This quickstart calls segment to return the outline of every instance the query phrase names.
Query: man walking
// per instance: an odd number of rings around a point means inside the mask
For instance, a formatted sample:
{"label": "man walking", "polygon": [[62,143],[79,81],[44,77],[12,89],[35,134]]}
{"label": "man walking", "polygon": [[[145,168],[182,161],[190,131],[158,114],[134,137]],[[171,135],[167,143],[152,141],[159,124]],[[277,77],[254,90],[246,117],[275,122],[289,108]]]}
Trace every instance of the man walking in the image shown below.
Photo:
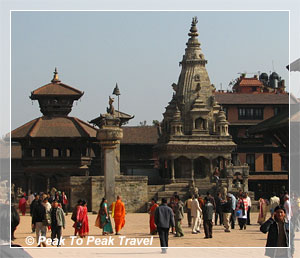
{"label": "man walking", "polygon": [[218,192],[216,197],[215,200],[216,205],[215,216],[215,225],[217,225],[218,219],[219,216],[219,224],[220,226],[223,222],[222,212],[221,205],[222,200],[221,195],[221,194],[222,193]]}
{"label": "man walking", "polygon": [[191,210],[192,196],[189,196],[188,200],[186,200],[185,207],[186,205],[187,212],[188,226],[191,227],[192,225],[192,221]]}
{"label": "man walking", "polygon": [[32,191],[31,191],[29,196],[28,199],[28,203],[30,206],[32,202],[35,198],[35,197]]}
{"label": "man walking", "polygon": [[274,211],[275,208],[280,205],[280,198],[276,196],[276,193],[274,192],[273,191],[272,196],[270,199],[270,210],[271,216],[273,215]]}
{"label": "man walking", "polygon": [[205,204],[203,210],[203,222],[205,234],[205,238],[212,238],[212,230],[213,224],[212,220],[214,211],[214,207],[209,198],[207,197],[205,197]]}
{"label": "man walking", "polygon": [[184,213],[183,204],[178,195],[175,195],[175,229],[176,232],[175,237],[183,237],[184,235],[181,225],[183,217],[184,217]]}
{"label": "man walking", "polygon": [[250,225],[251,225],[250,219],[250,215],[251,205],[252,205],[251,202],[251,198],[250,198],[248,193],[246,191],[246,200],[248,204],[247,217],[247,223],[245,224]]}
{"label": "man walking", "polygon": [[30,214],[32,217],[32,233],[35,232],[35,223],[33,221],[33,214],[34,210],[38,204],[39,196],[40,195],[36,194],[34,196],[34,200],[31,202],[30,207]]}
{"label": "man walking", "polygon": [[58,241],[57,243],[57,247],[60,247],[60,242],[62,234],[62,228],[65,229],[65,216],[63,211],[62,208],[61,209],[58,205],[57,199],[52,202],[52,207],[50,211],[51,221],[51,238],[52,242],[51,245],[54,245],[54,240],[56,237]]}
{"label": "man walking", "polygon": [[232,213],[230,218],[231,224],[231,229],[234,229],[235,227],[235,223],[236,217],[235,213],[236,205],[237,203],[236,198],[233,194],[229,193],[227,194],[230,196],[232,205]]}
{"label": "man walking", "polygon": [[226,199],[227,201],[223,203],[222,204],[223,218],[223,222],[225,229],[224,231],[227,232],[231,232],[229,228],[230,226],[230,219],[232,212],[232,206],[231,195],[229,194],[227,194]]}
{"label": "man walking", "polygon": [[196,195],[195,197],[194,195],[191,205],[191,214],[193,223],[192,226],[192,234],[195,234],[200,233],[200,229],[201,217],[202,211],[199,205],[198,199],[198,195]]}
{"label": "man walking", "polygon": [[117,196],[117,200],[114,207],[114,217],[115,225],[116,235],[120,235],[120,230],[124,227],[125,223],[125,206],[122,200],[121,196]]}
{"label": "man walking", "polygon": [[155,213],[155,224],[157,225],[157,229],[159,234],[160,242],[160,244],[162,248],[162,253],[166,253],[167,252],[168,242],[168,237],[170,225],[173,229],[175,225],[174,220],[174,216],[173,212],[171,208],[167,206],[167,199],[163,198],[162,199],[162,204],[158,207],[156,208]]}
{"label": "man walking", "polygon": [[44,206],[43,205],[41,200],[38,200],[36,205],[33,211],[32,218],[32,224],[33,222],[32,228],[35,228],[36,234],[36,242],[39,243],[38,247],[41,247],[41,245],[45,247],[46,247],[46,243],[43,241],[44,242],[39,241],[41,240],[40,237],[46,237],[46,227],[43,223],[43,222],[46,218],[46,210]]}

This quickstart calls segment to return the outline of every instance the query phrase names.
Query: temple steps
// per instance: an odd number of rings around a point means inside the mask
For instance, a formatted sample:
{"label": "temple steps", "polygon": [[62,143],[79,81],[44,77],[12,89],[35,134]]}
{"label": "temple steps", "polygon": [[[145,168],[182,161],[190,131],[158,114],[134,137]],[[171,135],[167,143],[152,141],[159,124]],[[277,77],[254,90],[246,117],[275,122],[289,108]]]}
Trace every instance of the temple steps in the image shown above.
{"label": "temple steps", "polygon": [[165,191],[170,191],[177,192],[178,190],[180,191],[184,189],[184,190],[188,190],[189,188],[189,184],[187,183],[171,183],[173,184],[165,185],[164,189],[165,187]]}
{"label": "temple steps", "polygon": [[[158,199],[161,200],[161,198],[167,198],[169,201],[169,198],[173,196],[174,192],[175,191],[165,191],[163,192],[158,192]],[[177,193],[181,199],[185,199],[187,194],[187,192],[183,191],[185,192],[178,192],[177,190]]]}

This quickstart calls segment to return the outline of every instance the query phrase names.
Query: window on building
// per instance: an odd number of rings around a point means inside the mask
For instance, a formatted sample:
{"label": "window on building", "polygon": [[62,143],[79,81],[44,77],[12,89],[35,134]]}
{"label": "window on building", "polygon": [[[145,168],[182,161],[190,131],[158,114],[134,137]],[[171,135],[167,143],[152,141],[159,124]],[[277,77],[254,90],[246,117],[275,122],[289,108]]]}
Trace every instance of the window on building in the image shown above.
{"label": "window on building", "polygon": [[67,150],[66,148],[66,156],[68,157],[72,157],[73,151],[73,149],[72,148],[68,148]]}
{"label": "window on building", "polygon": [[251,171],[255,171],[255,154],[246,154],[246,162],[249,166],[249,170]]}
{"label": "window on building", "polygon": [[271,171],[273,170],[272,161],[272,154],[264,154],[264,170]]}
{"label": "window on building", "polygon": [[280,107],[274,107],[274,115],[278,115],[279,114],[281,110]]}
{"label": "window on building", "polygon": [[53,157],[61,157],[62,156],[62,152],[61,149],[57,148],[55,149],[53,149]]}
{"label": "window on building", "polygon": [[261,107],[257,108],[249,107],[239,107],[238,109],[238,113],[239,119],[244,120],[262,120],[263,118],[263,108]]}
{"label": "window on building", "polygon": [[288,171],[289,167],[289,158],[286,156],[281,156],[281,169],[285,171]]}

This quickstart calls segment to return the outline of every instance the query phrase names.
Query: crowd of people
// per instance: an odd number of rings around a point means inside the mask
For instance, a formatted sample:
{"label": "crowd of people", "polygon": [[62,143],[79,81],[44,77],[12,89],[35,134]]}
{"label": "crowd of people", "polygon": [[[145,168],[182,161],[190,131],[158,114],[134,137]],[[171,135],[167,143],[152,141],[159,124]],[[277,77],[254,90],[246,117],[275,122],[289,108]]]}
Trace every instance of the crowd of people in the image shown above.
{"label": "crowd of people", "polygon": [[[196,234],[201,233],[200,229],[202,224],[204,229],[205,238],[212,238],[212,230],[213,224],[224,225],[224,232],[230,232],[230,228],[235,229],[235,222],[237,218],[240,229],[246,229],[246,225],[251,225],[250,221],[251,199],[247,193],[240,192],[236,198],[232,193],[228,193],[224,199],[219,191],[214,198],[208,191],[204,198],[198,195],[189,196],[184,205],[175,191],[168,204],[172,211],[174,216],[174,220],[175,226],[173,230],[171,227],[171,233],[175,234],[176,237],[180,237],[184,236],[181,226],[184,215],[184,206],[186,209],[188,226],[191,227],[192,234]],[[152,199],[152,204],[149,211],[150,217],[150,234],[155,234],[157,231],[154,221],[155,210],[158,206],[155,199]],[[213,222],[213,216],[214,218],[214,224]]]}
{"label": "crowd of people", "polygon": [[[38,244],[38,247],[46,247],[45,240],[39,241],[41,239],[46,239],[46,235],[47,230],[51,231],[51,245],[61,246],[60,242],[62,235],[62,230],[65,229],[66,224],[65,215],[67,215],[67,197],[64,192],[55,191],[54,194],[48,193],[49,194],[41,193],[33,193],[26,198],[26,194],[25,193],[19,201],[19,210],[22,215],[25,215],[27,204],[30,207],[31,223],[32,232],[36,232],[36,240]],[[98,215],[95,222],[95,226],[102,229],[102,234],[105,235],[112,234],[113,230],[110,217],[110,212],[115,224],[115,234],[119,236],[121,230],[125,224],[125,206],[122,200],[121,196],[117,196],[117,200],[108,207],[107,199],[103,198],[99,208]],[[79,199],[73,210],[71,218],[73,221],[74,235],[83,238],[89,234],[89,227],[87,201]],[[41,236],[45,238],[40,238]]]}
{"label": "crowd of people", "polygon": [[[168,203],[166,198],[162,198],[160,206],[155,199],[152,199],[150,207],[148,211],[150,218],[149,222],[151,235],[159,235],[161,245],[163,254],[167,251],[169,234],[174,234],[175,237],[184,237],[186,232],[184,232],[182,227],[186,211],[187,217],[187,225],[191,229],[190,234],[200,234],[203,226],[204,239],[208,239],[213,238],[213,225],[223,225],[224,231],[228,233],[235,229],[236,221],[240,230],[246,230],[247,225],[251,225],[250,217],[252,202],[248,193],[240,191],[236,196],[232,193],[228,193],[224,196],[218,191],[214,198],[208,191],[205,196],[196,195],[190,196],[184,203],[175,191]],[[291,202],[287,191],[279,197],[273,192],[270,199],[260,198],[258,202],[258,216],[257,223],[261,225],[260,230],[264,233],[269,233],[268,236],[267,246],[288,246],[289,239],[287,230],[289,221],[291,222],[295,231],[300,231],[300,199],[293,193]],[[65,217],[67,201],[67,197],[64,192],[56,191],[54,194],[49,193],[31,194],[27,199],[25,193],[19,202],[19,209],[23,216],[26,211],[26,205],[30,204],[30,214],[32,217],[32,231],[35,231],[37,239],[41,236],[46,236],[47,230],[51,230],[52,245],[60,246],[59,240],[62,235],[62,231],[65,227]],[[104,197],[101,201],[97,217],[94,225],[102,230],[103,235],[114,234],[111,218],[113,218],[115,227],[115,234],[119,236],[121,230],[125,224],[125,206],[122,200],[121,196],[117,196],[117,200],[110,205]],[[71,219],[73,219],[74,235],[84,238],[89,234],[89,228],[87,202],[84,200],[79,200],[73,210]],[[272,217],[266,220],[268,211]],[[46,246],[45,242],[41,242],[38,246]],[[59,241],[54,242],[55,238]]]}
{"label": "crowd of people", "polygon": [[[65,221],[65,213],[62,207],[63,196],[64,192],[62,192],[62,195],[55,193],[52,197],[50,193],[46,194],[44,193],[36,194],[38,193],[32,194],[33,200],[30,195],[28,199],[30,206],[30,214],[32,218],[32,224],[31,222],[32,232],[36,232],[36,239],[39,247],[46,247],[46,242],[45,244],[47,230],[51,230],[51,237],[52,241],[51,245],[56,245],[60,248],[60,239],[62,235],[62,229],[64,229],[66,224]],[[43,236],[45,238],[39,238]]]}
{"label": "crowd of people", "polygon": [[[174,234],[175,237],[183,237],[182,223],[184,216],[183,206],[186,208],[187,220],[187,224],[191,229],[191,234],[197,234],[201,233],[200,229],[203,224],[204,231],[204,239],[213,238],[213,225],[224,225],[224,231],[229,233],[235,226],[237,220],[240,230],[246,230],[247,225],[251,225],[250,217],[252,202],[250,196],[245,192],[240,191],[236,196],[232,193],[227,193],[224,199],[219,191],[214,198],[208,191],[204,198],[197,195],[189,196],[184,205],[175,191],[169,202],[163,197],[160,207],[153,198],[149,211],[150,217],[150,234],[159,234],[160,242],[162,249],[162,253],[166,253],[169,233]],[[267,247],[289,247],[288,230],[289,223],[291,220],[293,231],[300,231],[300,198],[293,194],[292,203],[290,203],[288,193],[286,192],[278,198],[274,192],[269,200],[261,198],[259,200],[259,210],[257,223],[261,225],[260,231],[268,234]],[[272,218],[266,220],[268,207]],[[293,243],[287,252],[293,253]],[[266,256],[271,253],[266,250]],[[278,255],[282,251],[278,251]]]}

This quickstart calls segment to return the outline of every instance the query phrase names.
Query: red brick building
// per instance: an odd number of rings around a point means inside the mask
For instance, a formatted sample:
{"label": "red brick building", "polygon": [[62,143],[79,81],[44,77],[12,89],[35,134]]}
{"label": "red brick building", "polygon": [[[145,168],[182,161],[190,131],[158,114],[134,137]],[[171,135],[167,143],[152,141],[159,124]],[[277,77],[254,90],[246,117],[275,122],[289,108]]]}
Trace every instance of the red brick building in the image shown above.
{"label": "red brick building", "polygon": [[[249,186],[249,190],[255,192],[257,197],[262,194],[268,195],[273,191],[279,192],[283,188],[288,189],[288,173],[289,165],[288,150],[279,142],[269,134],[258,133],[254,134],[249,134],[249,129],[267,120],[280,115],[286,118],[285,124],[287,129],[280,129],[288,140],[288,121],[289,99],[289,94],[284,91],[284,82],[277,74],[272,73],[268,81],[266,74],[262,74],[259,79],[257,76],[251,78],[247,78],[243,75],[237,79],[232,92],[228,92],[220,91],[215,93],[216,101],[221,104],[229,122],[229,131],[233,138],[233,141],[237,144],[237,148],[233,155],[233,163],[246,163],[250,166]],[[270,123],[275,123],[273,119]],[[272,81],[276,80],[275,84]],[[272,85],[277,87],[270,87]]]}

